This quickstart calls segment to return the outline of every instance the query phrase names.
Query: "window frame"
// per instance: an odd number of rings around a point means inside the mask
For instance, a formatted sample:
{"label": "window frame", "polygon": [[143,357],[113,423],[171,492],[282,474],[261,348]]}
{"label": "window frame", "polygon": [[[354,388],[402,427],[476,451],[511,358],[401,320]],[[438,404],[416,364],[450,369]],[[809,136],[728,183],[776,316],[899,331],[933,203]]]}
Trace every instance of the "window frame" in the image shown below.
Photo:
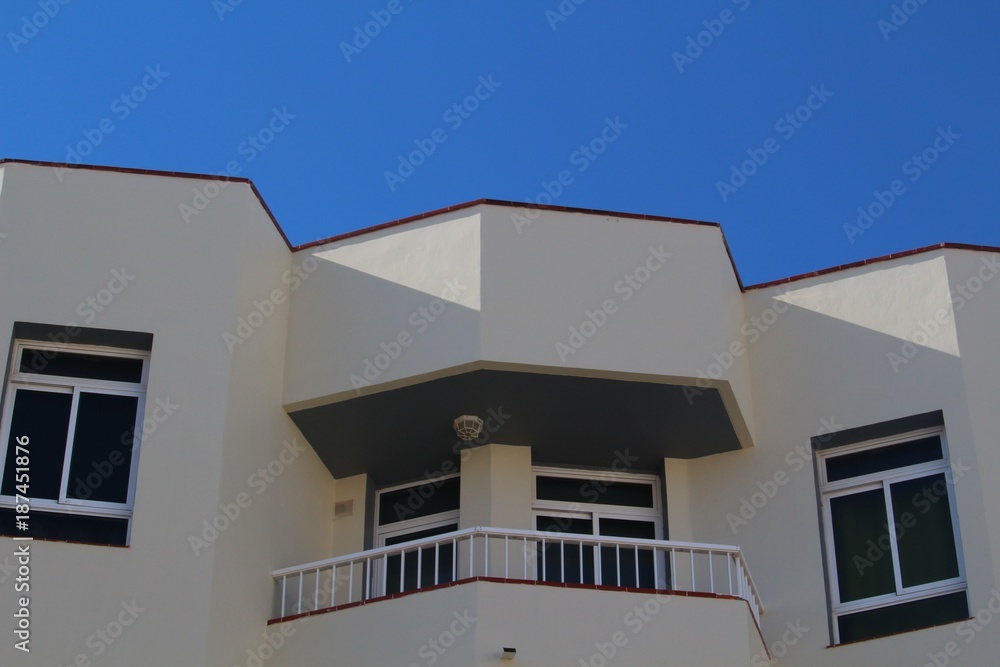
{"label": "window frame", "polygon": [[[659,487],[660,479],[657,475],[645,473],[622,473],[609,471],[537,466],[533,466],[531,486],[532,490],[532,505],[533,529],[537,529],[537,516],[564,516],[568,518],[588,518],[593,522],[593,536],[601,536],[599,532],[602,518],[615,519],[642,520],[654,523],[656,540],[663,540],[663,517]],[[647,484],[651,486],[653,507],[641,507],[595,503],[582,503],[541,499],[537,497],[537,477],[555,477],[595,481],[626,482],[636,484]]]}
{"label": "window frame", "polygon": [[407,519],[386,524],[380,524],[381,506],[383,494],[410,488],[418,488],[427,484],[433,484],[461,477],[460,472],[428,480],[406,483],[385,487],[377,490],[374,515],[374,524],[375,547],[384,547],[386,539],[400,535],[453,524],[459,525],[460,507],[453,510]]}
{"label": "window frame", "polygon": [[[580,537],[605,538],[611,541],[619,538],[601,533],[602,519],[616,519],[641,522],[652,524],[654,532],[653,539],[662,540],[664,528],[660,488],[661,480],[658,475],[646,473],[635,473],[559,467],[533,466],[531,479],[532,495],[532,529],[545,534],[559,534],[559,531],[546,531],[538,528],[538,518],[543,517],[590,520],[592,533],[569,533]],[[619,482],[635,484],[646,484],[651,487],[652,507],[646,507],[538,499],[538,477],[554,477],[568,479],[578,479],[584,482]],[[593,553],[593,585],[617,585],[617,583],[604,582],[604,563],[601,547],[585,547]],[[666,554],[660,554],[662,572],[667,573]],[[536,574],[541,579],[544,568],[538,568]],[[653,570],[655,579],[656,567],[654,563]],[[581,561],[581,573],[585,570]]]}
{"label": "window frame", "polygon": [[[377,548],[386,546],[386,541],[392,538],[420,532],[431,529],[445,527],[451,525],[457,526],[459,523],[457,510],[412,520],[413,524],[402,526],[400,522],[388,525],[399,528],[392,530],[386,530],[378,534],[376,542]],[[407,540],[398,544],[411,541]]]}
{"label": "window frame", "polygon": [[[3,397],[3,409],[0,415],[0,478],[4,477],[16,391],[20,389],[66,394],[72,395],[66,441],[60,479],[59,498],[55,500],[29,496],[32,510],[43,512],[129,519],[125,544],[130,543],[139,455],[148,379],[150,351],[88,344],[69,344],[18,338],[12,347]],[[79,402],[82,393],[90,393],[133,397],[137,398],[129,471],[129,479],[126,502],[120,503],[74,498],[69,495],[70,475]],[[26,372],[20,370],[20,362],[25,351],[35,349],[108,357],[137,359],[142,361],[142,372],[140,382],[136,383]],[[14,508],[16,496],[0,495],[0,508]]]}
{"label": "window frame", "polygon": [[[817,478],[823,524],[824,550],[829,591],[832,636],[834,645],[841,645],[839,622],[840,617],[959,592],[967,592],[968,587],[949,448],[943,427],[938,426],[816,451]],[[831,499],[882,489],[887,522],[894,522],[891,485],[901,482],[943,473],[946,481],[947,496],[959,576],[909,587],[903,586],[896,530],[887,530],[890,543],[889,556],[892,561],[895,592],[848,602],[841,602],[836,547],[833,531]],[[830,482],[827,473],[827,462],[831,459],[864,451],[897,445],[933,436],[940,437],[942,456],[939,460],[920,463]]]}
{"label": "window frame", "polygon": [[[546,511],[588,513],[595,517],[595,531],[598,515],[613,518],[631,518],[638,517],[646,519],[656,516],[658,540],[661,534],[663,513],[661,507],[660,477],[654,474],[646,473],[635,473],[542,466],[532,466],[531,488],[532,492],[532,509],[534,513],[551,513]],[[605,481],[647,485],[651,486],[652,507],[642,507],[597,503],[580,503],[542,499],[538,498],[537,477],[553,477],[575,479],[586,481]]]}
{"label": "window frame", "polygon": [[[374,521],[374,548],[385,547],[387,540],[398,537],[402,537],[435,528],[442,528],[454,525],[457,531],[459,525],[460,508],[384,524],[379,522],[383,494],[411,488],[418,488],[430,483],[441,482],[456,478],[461,478],[460,472],[428,480],[399,484],[378,489],[375,494]],[[385,561],[378,559],[373,565],[372,582],[382,582],[389,572]],[[453,567],[457,567],[458,549],[451,555]],[[392,546],[397,548],[411,541],[406,539]],[[400,564],[400,577],[405,577],[402,558]],[[417,572],[418,583],[422,581],[422,572]],[[382,595],[388,594],[386,590],[381,590]],[[429,547],[424,547],[419,550],[422,552]],[[401,581],[400,592],[404,592]],[[388,588],[388,579],[384,585]]]}

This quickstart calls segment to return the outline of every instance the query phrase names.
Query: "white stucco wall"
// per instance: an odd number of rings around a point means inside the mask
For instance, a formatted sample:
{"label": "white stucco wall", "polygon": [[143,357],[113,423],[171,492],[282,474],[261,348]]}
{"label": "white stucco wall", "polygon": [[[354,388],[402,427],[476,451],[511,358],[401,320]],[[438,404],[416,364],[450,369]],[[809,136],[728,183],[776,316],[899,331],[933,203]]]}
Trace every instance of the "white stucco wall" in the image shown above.
{"label": "white stucco wall", "polygon": [[[966,389],[965,399],[975,451],[966,464],[975,467],[977,474],[968,477],[960,493],[966,499],[966,512],[969,516],[968,522],[976,522],[964,535],[968,550],[974,541],[980,548],[973,550],[983,583],[988,582],[985,573],[992,565],[994,585],[1000,590],[1000,518],[997,511],[1000,506],[1000,486],[994,482],[1000,469],[1000,447],[997,435],[1000,431],[1000,420],[996,398],[1000,390],[1000,356],[997,352],[997,334],[1000,330],[1000,254],[988,252],[951,251],[946,254],[949,282],[955,295],[953,311]],[[987,585],[976,590],[973,596],[974,609],[983,608],[993,592]],[[913,367],[925,362],[927,355],[922,354],[906,364]],[[981,530],[976,530],[976,524],[983,525]]]}
{"label": "white stucco wall", "polygon": [[[576,666],[582,664],[661,665],[665,667],[746,667],[764,648],[745,601],[561,588],[489,582],[476,582],[372,603],[290,622],[285,628],[289,639],[275,655],[273,665],[292,667],[313,664],[334,664],[340,667],[365,667],[377,665],[487,666],[505,664],[498,659],[504,646],[518,650],[513,664],[531,667]],[[281,632],[281,625],[271,625],[271,631]]]}
{"label": "white stucco wall", "polygon": [[[0,331],[9,336],[15,321],[147,332],[154,334],[146,405],[148,417],[160,398],[180,406],[141,442],[131,545],[125,549],[42,541],[33,543],[31,604],[34,631],[31,655],[16,664],[66,665],[80,658],[101,665],[152,664],[150,656],[168,657],[171,664],[206,665],[233,654],[265,620],[271,595],[267,574],[276,561],[295,558],[329,542],[322,532],[325,496],[332,494],[332,479],[309,451],[208,548],[195,555],[189,540],[237,489],[245,490],[248,471],[276,455],[282,441],[296,434],[279,407],[284,318],[280,309],[231,355],[222,338],[290,261],[290,253],[246,184],[230,183],[189,226],[177,208],[207,181],[70,169],[60,184],[55,169],[10,163],[2,168],[0,270]],[[91,322],[80,304],[106,287],[114,269],[135,276]],[[143,611],[110,646],[91,636],[107,627],[133,599]],[[0,583],[0,616],[10,619],[14,610],[13,579]],[[279,515],[279,510],[311,503],[316,512]],[[0,561],[14,553],[13,541],[0,537]],[[4,637],[1,662],[12,661],[10,637]]]}
{"label": "white stucco wall", "polygon": [[488,527],[534,530],[534,523],[532,509],[533,487],[531,452],[529,447],[490,444],[462,451],[459,528]]}
{"label": "white stucco wall", "polygon": [[[294,259],[307,276],[292,294],[283,401],[290,410],[356,395],[356,389],[374,390],[474,361],[479,357],[480,299],[480,228],[478,216],[468,209],[299,251]],[[375,359],[388,348],[397,350],[387,367],[376,368]]]}
{"label": "white stucco wall", "polygon": [[[512,367],[532,367],[555,373],[592,375],[682,384],[708,374],[715,354],[723,354],[738,337],[744,304],[718,227],[589,214],[483,206],[483,284],[482,359]],[[747,358],[741,357],[720,372],[720,388],[743,446],[752,446],[750,391]],[[514,222],[527,215],[535,216],[530,225]],[[597,324],[594,335],[585,336],[589,321]]]}
{"label": "white stucco wall", "polygon": [[[790,305],[749,349],[758,447],[689,461],[685,468],[673,466],[690,492],[689,519],[692,540],[739,544],[744,550],[768,612],[763,617],[763,634],[772,642],[780,641],[787,622],[810,628],[781,661],[787,665],[922,664],[956,637],[956,624],[827,650],[830,641],[817,494],[809,438],[833,431],[943,409],[951,461],[975,462],[984,446],[994,451],[989,441],[978,440],[970,424],[967,380],[951,315],[911,362],[895,368],[889,356],[942,309],[950,313],[949,279],[953,258],[964,251],[942,251],[903,258],[746,293],[747,313],[761,313],[778,299]],[[996,519],[985,516],[978,472],[974,470],[956,484],[955,493],[974,613],[985,606],[997,579],[989,540],[983,536],[996,533]],[[962,648],[963,664],[987,664],[998,648],[995,634],[984,633]],[[981,348],[969,362],[976,367],[987,351]]]}

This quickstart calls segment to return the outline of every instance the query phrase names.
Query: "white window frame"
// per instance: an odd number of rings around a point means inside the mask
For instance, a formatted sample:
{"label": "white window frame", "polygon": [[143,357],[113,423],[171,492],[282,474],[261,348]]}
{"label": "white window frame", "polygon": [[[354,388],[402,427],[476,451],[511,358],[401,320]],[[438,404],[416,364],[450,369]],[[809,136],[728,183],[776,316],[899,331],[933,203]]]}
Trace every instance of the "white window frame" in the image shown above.
{"label": "white window frame", "polygon": [[[833,643],[840,644],[839,629],[839,617],[847,615],[892,606],[967,590],[966,573],[948,445],[943,428],[935,427],[867,441],[858,444],[817,451],[816,457],[819,479],[828,574],[830,591]],[[832,520],[831,499],[881,489],[883,489],[887,523],[893,521],[894,514],[890,490],[891,484],[941,473],[945,476],[959,576],[949,579],[908,587],[902,585],[896,530],[887,531],[896,589],[894,593],[844,603],[840,601],[839,582]],[[833,459],[862,451],[894,446],[934,436],[941,438],[942,459],[830,482],[827,473],[827,462]]]}
{"label": "white window frame", "polygon": [[[461,477],[459,472],[429,480],[405,483],[377,490],[376,496],[374,522],[375,526],[375,548],[384,547],[389,539],[419,532],[424,530],[454,525],[458,528],[460,509],[453,510],[395,522],[383,525],[378,524],[381,512],[382,494],[410,488],[418,488],[425,485]],[[381,582],[384,575],[383,570],[384,564],[382,559],[377,559],[371,576],[374,582]],[[412,540],[405,540],[394,546],[394,548]],[[457,559],[458,553],[456,548],[452,558]],[[385,594],[384,589],[381,594]]]}
{"label": "white window frame", "polygon": [[[0,480],[6,463],[15,393],[19,389],[69,394],[73,395],[58,500],[35,498],[28,494],[32,509],[45,512],[129,519],[126,544],[130,541],[131,520],[134,504],[136,480],[149,368],[149,351],[95,345],[69,344],[20,339],[15,342],[9,363],[9,374],[4,396],[4,406],[0,423]],[[115,503],[68,497],[70,471],[78,405],[81,393],[94,393],[137,397],[137,405],[129,472],[129,482],[126,503]],[[21,356],[25,349],[39,349],[60,352],[122,358],[138,359],[142,361],[141,383],[132,383],[24,372],[19,370]],[[15,496],[0,495],[0,507],[11,508],[15,506]]]}
{"label": "white window frame", "polygon": [[[642,473],[621,473],[609,471],[537,466],[533,466],[531,479],[533,517],[537,526],[537,516],[563,516],[571,518],[591,518],[593,525],[593,535],[599,536],[600,518],[616,519],[647,520],[653,523],[655,528],[655,539],[662,539],[663,516],[661,508],[660,479],[657,475]],[[537,495],[537,477],[555,477],[573,479],[584,481],[620,482],[636,484],[648,484],[651,488],[653,508],[595,503],[585,503],[539,499]]]}
{"label": "white window frame", "polygon": [[374,519],[375,527],[375,547],[385,546],[386,539],[409,533],[413,533],[428,529],[454,524],[458,525],[460,509],[399,521],[383,525],[379,525],[379,519],[383,494],[397,491],[413,487],[418,488],[428,484],[433,484],[461,477],[459,473],[437,477],[432,480],[406,483],[380,489],[376,492],[376,498]]}
{"label": "white window frame", "polygon": [[457,511],[432,515],[416,520],[391,524],[394,530],[385,530],[379,533],[376,542],[376,547],[384,547],[389,539],[430,529],[453,525],[458,525],[459,519]]}
{"label": "white window frame", "polygon": [[[654,539],[663,539],[663,518],[661,509],[660,479],[657,475],[641,473],[623,473],[611,471],[537,466],[533,466],[531,480],[533,529],[538,531],[538,516],[590,520],[592,524],[592,536],[615,540],[614,536],[600,535],[601,519],[620,519],[652,523],[654,527]],[[648,484],[651,488],[653,507],[636,507],[620,505],[539,499],[537,493],[537,477],[556,477],[566,479],[578,479],[582,482],[595,481],[614,483]],[[600,554],[594,546],[593,578],[596,585],[603,585]],[[667,572],[664,552],[660,556],[662,572]],[[585,533],[572,533],[582,537]],[[541,577],[540,569],[536,574]]]}

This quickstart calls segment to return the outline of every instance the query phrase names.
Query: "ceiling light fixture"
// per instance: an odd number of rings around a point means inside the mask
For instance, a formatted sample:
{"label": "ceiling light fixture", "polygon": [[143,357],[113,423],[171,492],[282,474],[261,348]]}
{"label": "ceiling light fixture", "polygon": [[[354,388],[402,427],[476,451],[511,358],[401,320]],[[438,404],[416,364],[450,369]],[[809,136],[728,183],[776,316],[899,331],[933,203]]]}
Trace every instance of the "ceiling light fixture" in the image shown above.
{"label": "ceiling light fixture", "polygon": [[458,436],[464,441],[471,441],[477,438],[481,433],[483,426],[483,420],[474,415],[462,415],[455,419],[453,423],[454,428]]}

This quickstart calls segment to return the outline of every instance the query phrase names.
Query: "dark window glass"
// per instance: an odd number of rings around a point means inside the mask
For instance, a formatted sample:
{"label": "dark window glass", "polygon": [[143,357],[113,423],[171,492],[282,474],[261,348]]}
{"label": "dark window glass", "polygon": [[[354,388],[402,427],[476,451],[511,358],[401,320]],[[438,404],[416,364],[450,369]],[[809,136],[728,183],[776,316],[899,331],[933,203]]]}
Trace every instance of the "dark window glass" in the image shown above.
{"label": "dark window glass", "polygon": [[[654,565],[654,555],[651,549],[621,546],[617,548],[611,547],[601,547],[601,561],[602,583],[606,585],[617,585],[629,587],[655,588]],[[599,521],[600,535],[613,537],[643,539],[655,539],[655,524],[649,521],[602,518]]]}
{"label": "dark window glass", "polygon": [[655,539],[655,523],[651,521],[608,518],[601,518],[599,526],[599,534],[605,536],[640,539]]}
{"label": "dark window glass", "polygon": [[[386,595],[435,585],[435,570],[437,574],[437,584],[452,582],[454,551],[451,543],[442,543],[437,548],[437,565],[435,569],[435,547],[414,548],[405,552],[405,560],[403,554],[386,558]],[[457,524],[443,526],[386,538],[385,545],[390,546],[458,530]],[[400,585],[402,566],[402,588]]]}
{"label": "dark window glass", "polygon": [[536,494],[538,499],[554,501],[650,508],[653,508],[653,485],[634,483],[602,479],[599,476],[592,480],[573,478],[538,476],[536,480]]}
{"label": "dark window glass", "polygon": [[29,497],[34,498],[58,500],[60,487],[72,399],[72,394],[30,390],[18,388],[15,393],[1,494],[11,496],[16,494],[16,438],[28,435],[29,465]]}
{"label": "dark window glass", "polygon": [[138,397],[80,392],[67,496],[72,498],[126,504],[129,484],[133,437],[138,407]]}
{"label": "dark window glass", "polygon": [[460,477],[456,477],[445,480],[431,481],[394,491],[381,494],[379,506],[379,525],[384,525],[459,509],[460,489]]}
{"label": "dark window glass", "polygon": [[933,436],[896,445],[876,448],[827,459],[826,466],[828,480],[831,482],[943,459],[943,453],[940,436]]}
{"label": "dark window glass", "polygon": [[896,588],[883,491],[879,489],[832,498],[830,502],[831,514],[840,599],[842,603],[895,592]]}
{"label": "dark window glass", "polygon": [[37,539],[46,539],[107,545],[126,546],[128,534],[128,520],[123,518],[94,517],[76,514],[64,514],[40,512],[33,509],[29,517],[29,528],[28,532],[16,530],[15,522],[16,518],[15,510],[7,508],[0,508],[0,535],[9,536],[31,537]]}
{"label": "dark window glass", "polygon": [[593,521],[590,519],[556,516],[538,515],[536,518],[536,526],[539,531],[551,533],[565,533],[593,535]]}
{"label": "dark window glass", "polygon": [[50,350],[46,348],[24,348],[22,352],[19,367],[20,372],[48,375],[134,383],[142,382],[143,359],[116,357]]}
{"label": "dark window glass", "polygon": [[947,480],[944,473],[890,484],[890,491],[896,528],[902,583],[904,588],[959,577],[959,568],[949,501]]}
{"label": "dark window glass", "polygon": [[842,643],[889,635],[962,620],[969,617],[968,603],[966,593],[960,592],[838,617],[840,637]]}
{"label": "dark window glass", "polygon": [[[544,581],[595,584],[594,546],[582,546],[578,543],[561,543],[557,538],[545,539],[544,547],[540,543],[536,564],[539,579]],[[538,515],[536,519],[537,530],[548,533],[569,533],[593,536],[593,521],[589,519]]]}

